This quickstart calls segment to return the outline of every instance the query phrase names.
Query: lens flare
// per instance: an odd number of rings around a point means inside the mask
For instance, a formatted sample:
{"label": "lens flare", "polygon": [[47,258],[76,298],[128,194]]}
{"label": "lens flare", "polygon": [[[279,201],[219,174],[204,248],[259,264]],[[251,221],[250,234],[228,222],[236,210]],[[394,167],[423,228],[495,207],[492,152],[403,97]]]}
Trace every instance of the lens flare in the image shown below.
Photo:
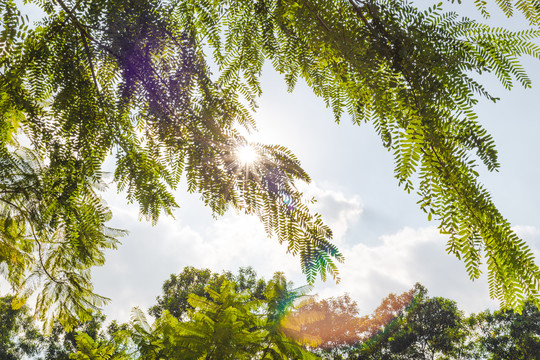
{"label": "lens flare", "polygon": [[285,204],[288,210],[290,210],[294,209],[294,200],[291,195],[282,191],[281,194],[283,203]]}
{"label": "lens flare", "polygon": [[238,149],[236,155],[238,160],[241,165],[247,166],[253,163],[257,160],[258,156],[256,150],[252,147],[249,145],[241,145]]}

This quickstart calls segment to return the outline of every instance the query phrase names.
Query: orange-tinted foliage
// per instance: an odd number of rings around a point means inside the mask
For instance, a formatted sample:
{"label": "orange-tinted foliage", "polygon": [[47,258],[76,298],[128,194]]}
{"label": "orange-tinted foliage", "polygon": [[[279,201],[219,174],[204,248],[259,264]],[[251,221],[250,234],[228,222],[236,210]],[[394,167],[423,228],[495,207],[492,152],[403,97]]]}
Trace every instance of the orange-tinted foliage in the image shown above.
{"label": "orange-tinted foliage", "polygon": [[384,299],[372,315],[365,316],[360,319],[361,335],[361,340],[364,341],[374,336],[377,332],[388,324],[397,316],[404,311],[406,307],[410,304],[416,292],[416,287],[398,296],[391,293]]}
{"label": "orange-tinted foliage", "polygon": [[357,303],[351,299],[348,294],[341,296],[317,301],[313,299],[306,301],[294,311],[287,315],[282,322],[281,330],[288,336],[314,348],[328,350],[338,347],[354,345],[375,335],[377,331],[385,326],[404,310],[414,297],[415,288],[398,296],[391,294],[383,300],[380,306],[371,315],[360,317]]}
{"label": "orange-tinted foliage", "polygon": [[[317,347],[327,349],[342,345],[352,344],[358,341],[359,328],[359,312],[356,302],[352,301],[348,294],[335,298],[331,298],[318,301],[310,301],[304,304],[295,311],[288,315],[285,323],[283,327],[285,333],[294,338],[299,338],[313,347]],[[287,331],[287,324],[295,323],[295,332]]]}

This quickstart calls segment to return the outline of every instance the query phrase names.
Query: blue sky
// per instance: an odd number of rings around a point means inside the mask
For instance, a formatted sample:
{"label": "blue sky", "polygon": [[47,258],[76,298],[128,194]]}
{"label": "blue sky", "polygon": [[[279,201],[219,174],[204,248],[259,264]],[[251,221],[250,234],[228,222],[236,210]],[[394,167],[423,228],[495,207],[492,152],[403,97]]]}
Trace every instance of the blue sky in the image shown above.
{"label": "blue sky", "polygon": [[[313,181],[308,185],[300,185],[306,193],[316,197],[318,202],[314,209],[322,214],[335,233],[334,241],[345,255],[346,261],[340,265],[341,283],[317,282],[313,292],[325,297],[349,293],[358,304],[362,313],[370,313],[389,292],[399,293],[408,290],[417,282],[424,284],[432,296],[443,296],[456,300],[461,308],[469,312],[477,312],[489,307],[496,308],[497,303],[489,299],[486,276],[474,282],[468,280],[463,263],[445,253],[446,238],[438,233],[435,222],[430,222],[416,204],[417,196],[400,190],[393,176],[393,158],[384,148],[370,124],[355,127],[345,115],[339,124],[335,123],[330,109],[326,109],[322,100],[315,97],[304,83],[299,83],[293,93],[287,93],[282,77],[266,65],[262,78],[263,92],[256,115],[258,132],[251,134],[254,141],[285,145],[297,155]],[[282,271],[299,286],[305,283],[298,259],[286,253],[286,247],[278,244],[276,238],[268,238],[258,220],[232,211],[215,220],[209,209],[204,207],[197,194],[187,194],[181,186],[177,194],[180,207],[173,218],[163,217],[156,226],[139,221],[138,205],[131,205],[112,187],[104,196],[114,214],[111,226],[130,230],[119,249],[108,253],[106,265],[92,271],[97,292],[113,300],[104,310],[110,319],[128,320],[131,307],[149,308],[160,293],[162,284],[171,274],[180,272],[184,266],[207,267],[215,271],[229,270],[236,271],[239,266],[250,266],[267,279],[276,271]],[[495,104],[483,100],[477,108],[481,122],[494,137],[499,151],[501,167],[497,174],[481,170],[480,180],[491,192],[496,204],[538,256],[540,247],[540,191],[538,187],[540,146],[536,139],[539,133],[538,108],[540,77],[538,62],[526,59],[525,64],[533,80],[533,89],[523,90],[517,86],[510,92],[503,89],[492,76],[482,77],[482,81],[501,101]],[[525,27],[525,21],[519,18],[507,20],[493,8],[494,16],[490,23],[514,28]],[[460,14],[478,18],[478,14],[471,4],[453,6]],[[430,1],[417,1],[422,7]]]}

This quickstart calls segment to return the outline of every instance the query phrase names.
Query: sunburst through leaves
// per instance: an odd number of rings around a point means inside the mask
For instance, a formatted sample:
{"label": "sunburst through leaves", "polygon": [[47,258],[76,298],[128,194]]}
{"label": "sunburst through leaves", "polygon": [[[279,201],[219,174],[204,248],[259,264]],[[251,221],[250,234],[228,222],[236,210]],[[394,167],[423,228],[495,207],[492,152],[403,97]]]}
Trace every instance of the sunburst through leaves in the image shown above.
{"label": "sunburst through leaves", "polygon": [[237,148],[236,156],[239,163],[244,166],[248,166],[252,164],[257,161],[258,157],[256,150],[250,145],[248,144],[242,144],[244,145],[240,145],[238,149]]}

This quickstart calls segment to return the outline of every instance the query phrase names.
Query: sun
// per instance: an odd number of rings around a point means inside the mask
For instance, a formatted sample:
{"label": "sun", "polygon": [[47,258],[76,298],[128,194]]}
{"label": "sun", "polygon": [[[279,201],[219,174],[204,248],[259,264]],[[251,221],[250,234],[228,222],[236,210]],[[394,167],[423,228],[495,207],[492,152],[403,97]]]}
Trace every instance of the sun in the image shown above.
{"label": "sun", "polygon": [[236,154],[238,161],[241,165],[246,166],[250,165],[256,161],[258,157],[256,150],[251,146],[247,144],[246,145],[242,145],[237,149]]}

